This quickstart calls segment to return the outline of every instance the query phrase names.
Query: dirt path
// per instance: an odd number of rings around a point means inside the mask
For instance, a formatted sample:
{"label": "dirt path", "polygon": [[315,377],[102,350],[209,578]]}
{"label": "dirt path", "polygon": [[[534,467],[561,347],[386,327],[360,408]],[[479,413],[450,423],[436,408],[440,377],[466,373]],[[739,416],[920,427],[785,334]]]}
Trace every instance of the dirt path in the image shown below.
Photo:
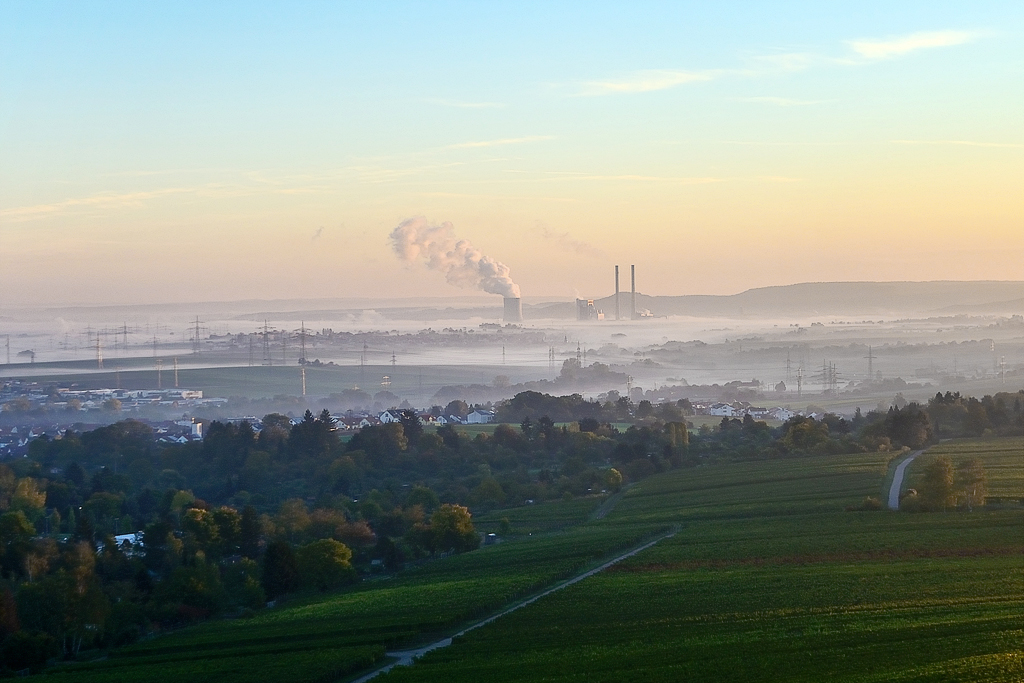
{"label": "dirt path", "polygon": [[900,494],[906,469],[915,458],[925,451],[922,449],[913,452],[906,458],[897,465],[889,492],[888,503],[889,510],[899,510]]}
{"label": "dirt path", "polygon": [[594,521],[602,519],[616,506],[625,494],[634,484],[627,484],[618,492],[613,494],[600,505],[590,516],[588,521]]}
{"label": "dirt path", "polygon": [[442,639],[420,648],[388,652],[386,656],[395,660],[351,682],[352,683],[363,683],[398,666],[410,666],[418,658],[433,650],[451,645],[454,639],[507,615],[553,593],[592,576],[610,567],[651,547],[665,539],[674,536],[676,532],[672,531],[614,558],[595,568],[582,573],[564,582],[543,591],[497,614],[469,626],[450,637]]}

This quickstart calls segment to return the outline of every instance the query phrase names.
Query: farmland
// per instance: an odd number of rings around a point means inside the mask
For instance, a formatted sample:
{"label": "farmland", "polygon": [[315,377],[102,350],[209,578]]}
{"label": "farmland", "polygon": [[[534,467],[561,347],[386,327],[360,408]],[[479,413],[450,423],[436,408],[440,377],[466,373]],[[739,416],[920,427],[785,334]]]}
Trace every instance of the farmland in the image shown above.
{"label": "farmland", "polygon": [[[607,525],[670,522],[683,525],[677,535],[607,571],[459,639],[452,647],[435,651],[410,668],[392,670],[382,681],[606,681],[749,680],[923,681],[968,680],[1019,681],[1024,675],[1024,649],[1020,618],[1024,602],[1024,510],[1018,504],[984,512],[917,514],[842,511],[850,502],[879,492],[884,476],[884,453],[761,463],[741,463],[666,474],[638,484],[606,520]],[[942,451],[956,458],[977,454],[994,468],[992,488],[1003,496],[1019,498],[1024,491],[1021,439],[943,444]]]}
{"label": "farmland", "polygon": [[383,658],[386,646],[419,642],[426,634],[444,633],[473,618],[481,617],[560,579],[566,578],[613,552],[632,546],[656,531],[658,527],[594,527],[535,537],[525,544],[503,544],[429,563],[395,580],[365,581],[355,590],[287,605],[248,618],[210,623],[125,648],[103,662],[47,671],[46,680],[88,682],[131,680],[170,683],[190,681],[262,681],[277,675],[293,681],[327,681],[363,668]]}
{"label": "farmland", "polygon": [[1001,503],[974,512],[908,513],[845,511],[884,491],[889,456],[885,453],[731,462],[667,472],[632,485],[604,518],[593,522],[592,513],[606,497],[596,496],[491,512],[477,519],[481,531],[492,531],[506,518],[513,532],[508,541],[470,553],[431,562],[388,579],[369,580],[348,591],[293,602],[246,618],[212,623],[160,637],[114,652],[108,660],[47,673],[52,681],[176,681],[343,680],[384,660],[386,650],[428,643],[671,527],[677,534],[607,570],[460,637],[451,647],[435,650],[413,665],[382,674],[381,681],[675,681],[679,680],[900,681],[1018,681],[1024,677],[1024,636],[1020,616],[1024,608],[1024,443],[1020,438],[946,442],[934,450],[957,459],[980,457],[989,473],[989,489]]}

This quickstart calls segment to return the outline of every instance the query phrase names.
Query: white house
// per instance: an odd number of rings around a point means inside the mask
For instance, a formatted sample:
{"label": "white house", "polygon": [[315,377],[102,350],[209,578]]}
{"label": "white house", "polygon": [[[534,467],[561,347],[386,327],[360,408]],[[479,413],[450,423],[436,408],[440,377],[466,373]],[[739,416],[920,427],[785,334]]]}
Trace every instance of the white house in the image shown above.
{"label": "white house", "polygon": [[772,418],[783,422],[787,421],[797,414],[793,411],[784,407],[775,407],[770,410],[769,414]]}
{"label": "white house", "polygon": [[727,417],[736,417],[737,413],[734,407],[731,405],[723,403],[715,403],[710,406],[708,414],[712,416]]}
{"label": "white house", "polygon": [[381,413],[378,418],[381,424],[395,423],[400,422],[400,413],[396,410],[388,410]]}
{"label": "white house", "polygon": [[494,413],[490,411],[474,410],[467,415],[466,422],[468,424],[479,424],[490,423],[494,421]]}

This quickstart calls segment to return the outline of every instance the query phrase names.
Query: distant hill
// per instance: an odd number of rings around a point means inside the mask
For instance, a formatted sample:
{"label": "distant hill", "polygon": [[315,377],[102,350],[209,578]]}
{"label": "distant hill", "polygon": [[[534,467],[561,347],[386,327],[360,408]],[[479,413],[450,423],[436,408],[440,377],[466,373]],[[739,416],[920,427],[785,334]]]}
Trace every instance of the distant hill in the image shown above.
{"label": "distant hill", "polygon": [[[949,315],[959,313],[1024,313],[1024,281],[934,281],[929,282],[853,282],[807,283],[751,289],[734,295],[637,296],[637,309],[648,309],[656,316],[679,315],[699,317],[732,317],[767,318],[781,316],[848,315],[882,316],[905,315]],[[529,307],[527,317],[575,317],[574,305],[557,303]],[[614,317],[614,296],[595,300],[596,307],[604,310],[608,317]],[[630,294],[623,291],[620,304],[623,316],[628,315]]]}

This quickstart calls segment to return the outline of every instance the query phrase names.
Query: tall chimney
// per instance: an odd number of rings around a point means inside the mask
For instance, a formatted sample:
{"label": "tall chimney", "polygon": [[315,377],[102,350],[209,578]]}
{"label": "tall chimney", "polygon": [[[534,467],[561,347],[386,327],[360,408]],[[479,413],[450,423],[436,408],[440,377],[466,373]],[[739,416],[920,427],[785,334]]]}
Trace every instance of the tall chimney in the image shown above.
{"label": "tall chimney", "polygon": [[523,322],[522,303],[520,297],[504,297],[504,313],[503,318],[505,323],[518,323]]}
{"label": "tall chimney", "polygon": [[620,321],[620,297],[619,274],[619,266],[615,264],[615,319]]}
{"label": "tall chimney", "polygon": [[635,272],[635,265],[631,265],[631,319],[637,319],[636,293]]}

